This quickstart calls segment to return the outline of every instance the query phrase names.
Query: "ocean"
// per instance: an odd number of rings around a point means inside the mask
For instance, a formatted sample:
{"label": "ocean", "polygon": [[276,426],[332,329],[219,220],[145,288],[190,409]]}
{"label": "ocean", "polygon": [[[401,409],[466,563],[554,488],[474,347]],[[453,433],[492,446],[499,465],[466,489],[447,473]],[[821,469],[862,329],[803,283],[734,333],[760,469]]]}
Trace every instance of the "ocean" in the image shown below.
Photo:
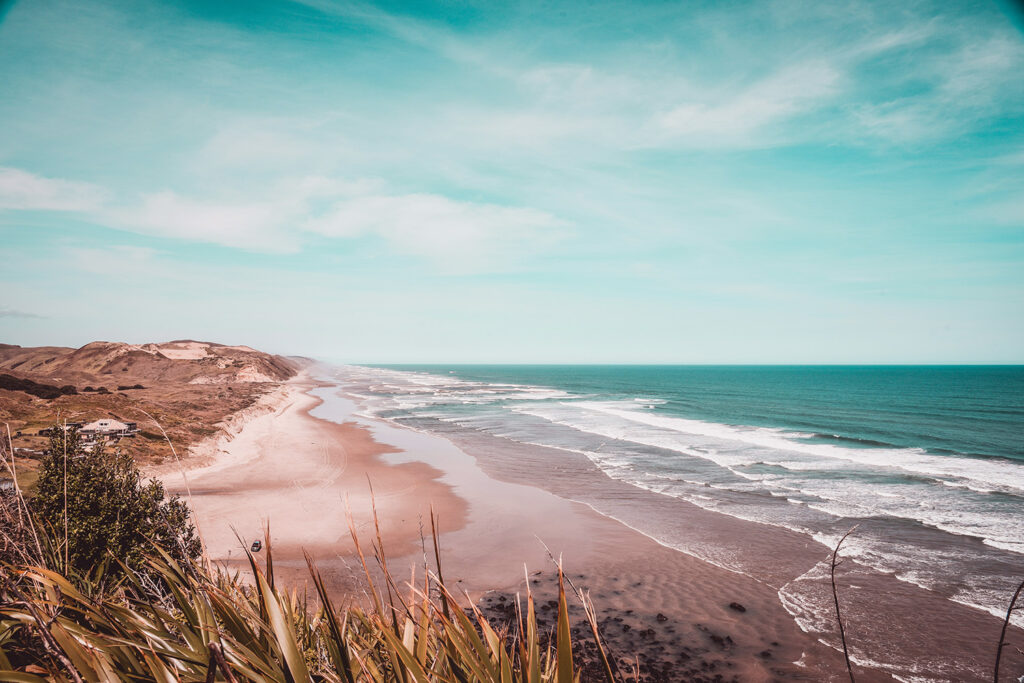
{"label": "ocean", "polygon": [[[505,441],[582,454],[609,477],[656,497],[669,496],[736,519],[783,528],[819,541],[825,553],[845,531],[858,524],[843,553],[863,566],[967,606],[1002,617],[1013,590],[1024,576],[1024,366],[434,366],[356,366],[345,369],[349,388],[369,414],[414,428],[450,435],[483,434]],[[820,566],[816,575],[801,577],[780,588],[779,597],[805,630],[826,629],[830,616],[820,612]],[[706,543],[696,547],[667,520],[637,516],[630,525],[663,543],[742,572],[757,573],[739,557],[724,562]],[[598,511],[612,512],[614,501],[589,500]]]}

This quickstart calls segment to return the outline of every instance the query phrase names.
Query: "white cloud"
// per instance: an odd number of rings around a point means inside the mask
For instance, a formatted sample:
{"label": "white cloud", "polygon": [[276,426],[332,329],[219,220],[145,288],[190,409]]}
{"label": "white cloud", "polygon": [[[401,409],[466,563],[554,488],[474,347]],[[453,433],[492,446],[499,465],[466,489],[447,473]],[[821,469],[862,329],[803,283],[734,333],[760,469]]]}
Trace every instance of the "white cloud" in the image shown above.
{"label": "white cloud", "polygon": [[[138,202],[118,203],[113,200],[113,193],[91,183],[42,177],[16,168],[0,168],[0,210],[75,212],[97,223],[145,234],[193,240],[258,250],[287,251],[296,249],[286,238],[283,223],[294,214],[297,206],[289,206],[289,200],[221,202],[195,200],[167,191],[144,195]],[[310,179],[302,190],[307,194],[323,188],[324,180]]]}
{"label": "white cloud", "polygon": [[515,105],[496,107],[468,106],[452,107],[435,134],[454,146],[474,145],[497,148],[504,154],[530,153],[543,155],[550,161],[564,155],[564,149],[553,154],[559,145],[574,145],[573,155],[588,157],[608,151],[652,148],[770,147],[804,135],[782,125],[836,101],[847,78],[838,64],[824,57],[782,65],[759,81],[742,72],[735,78],[685,78],[670,65],[641,72],[611,71],[592,64],[546,64],[520,72],[514,82],[521,97]]}
{"label": "white cloud", "polygon": [[210,243],[259,251],[288,252],[298,251],[300,245],[289,233],[287,222],[294,217],[299,207],[292,204],[291,198],[261,201],[244,201],[223,202],[191,199],[169,190],[144,196],[140,204],[124,208],[114,208],[103,212],[101,216],[107,223],[120,228],[152,235]]}
{"label": "white cloud", "polygon": [[559,107],[598,109],[618,108],[625,104],[649,99],[665,86],[664,77],[647,81],[637,76],[614,73],[599,69],[592,64],[548,64],[528,69],[518,75],[517,84],[535,100]]}
{"label": "white cloud", "polygon": [[107,193],[98,186],[88,183],[48,178],[19,169],[0,166],[0,209],[26,210],[73,211],[88,211],[97,209],[107,199]]}
{"label": "white cloud", "polygon": [[277,193],[287,197],[292,197],[294,203],[302,203],[306,201],[333,197],[371,194],[383,191],[386,185],[383,180],[372,178],[362,178],[354,180],[320,175],[307,175],[302,177],[292,178],[286,178],[277,183]]}
{"label": "white cloud", "polygon": [[1024,59],[1024,47],[1017,36],[994,35],[984,40],[973,41],[964,45],[956,54],[939,65],[943,79],[939,91],[944,100],[965,105],[979,102],[987,104],[1000,93],[992,87],[1005,81],[1010,84],[1019,83],[1019,70]]}
{"label": "white cloud", "polygon": [[[610,60],[596,53],[590,61],[528,63],[530,54],[510,58],[506,74],[517,100],[502,99],[500,106],[461,102],[445,103],[448,115],[431,135],[454,147],[498,148],[505,154],[554,152],[544,160],[551,163],[567,153],[559,146],[573,146],[572,153],[592,156],[599,153],[640,148],[753,148],[812,142],[821,144],[913,142],[929,138],[948,138],[970,130],[1004,105],[1007,94],[1018,89],[1024,44],[1001,28],[959,18],[911,16],[903,12],[884,12],[865,4],[856,9],[829,5],[823,9],[813,34],[793,45],[771,41],[766,49],[756,49],[760,36],[748,37],[754,47],[745,50],[729,33],[735,18],[716,28],[729,37],[714,45],[722,59],[705,59],[700,71],[674,54],[637,41],[630,52],[645,55],[644,61]],[[792,21],[806,21],[808,10],[804,4],[794,3]],[[755,74],[770,73],[757,81]]]}
{"label": "white cloud", "polygon": [[612,114],[606,115],[589,112],[554,111],[549,109],[502,111],[474,110],[456,112],[451,130],[457,131],[457,138],[452,142],[465,146],[473,145],[496,150],[504,155],[537,154],[547,155],[553,145],[560,145],[570,141],[581,142],[601,150],[630,145],[632,133],[623,117]]}
{"label": "white cloud", "polygon": [[381,237],[397,250],[429,259],[446,272],[463,272],[507,266],[526,253],[541,249],[557,240],[566,224],[550,214],[532,209],[480,203],[455,201],[443,196],[428,194],[412,194],[400,196],[374,195],[354,197],[338,202],[322,216],[310,220],[306,225],[307,229],[329,237],[351,237],[371,234]]}
{"label": "white cloud", "polygon": [[[554,242],[567,224],[554,216],[536,209],[457,200],[439,194],[387,194],[383,181],[371,179],[352,180],[327,176],[307,176],[282,179],[258,198],[244,197],[226,200],[193,198],[169,190],[143,195],[137,202],[101,202],[106,194],[94,186],[70,181],[45,179],[14,169],[6,169],[0,180],[2,190],[4,177],[17,180],[7,185],[19,191],[8,191],[6,208],[27,210],[58,207],[83,213],[86,218],[103,225],[141,234],[215,244],[252,251],[293,253],[301,250],[310,233],[338,240],[376,235],[393,250],[425,259],[446,272],[465,272],[512,266],[516,259]],[[118,264],[127,261],[144,265],[153,258],[151,249],[115,253]],[[80,252],[84,267],[98,262],[99,254]]]}
{"label": "white cloud", "polygon": [[856,108],[853,114],[855,124],[859,127],[856,133],[899,143],[914,143],[942,132],[943,122],[935,120],[934,109],[924,104],[895,101],[878,104],[869,104]]}
{"label": "white cloud", "polygon": [[656,122],[669,139],[677,138],[699,145],[757,144],[754,135],[770,125],[812,110],[837,93],[840,74],[836,69],[824,62],[810,62],[786,67],[746,88],[701,100],[683,102],[657,117]]}
{"label": "white cloud", "polygon": [[[323,177],[305,177],[282,182],[265,200],[226,202],[201,201],[166,192],[150,195],[137,207],[109,212],[109,216],[121,227],[138,232],[259,251],[299,252],[309,232],[340,241],[369,235],[379,237],[392,249],[428,260],[445,271],[462,272],[506,265],[539,245],[550,243],[564,223],[547,213],[533,209],[460,201],[434,194],[386,195],[369,193],[381,187],[376,181],[352,181]],[[458,258],[471,259],[471,263],[458,262]]]}
{"label": "white cloud", "polygon": [[974,36],[954,49],[907,73],[907,82],[914,85],[914,94],[878,103],[867,103],[853,108],[853,120],[862,134],[898,143],[911,143],[948,137],[970,131],[981,121],[1006,113],[1004,98],[1008,93],[1021,92],[1019,72],[1024,62],[1024,47],[1016,37],[995,34],[982,37]]}
{"label": "white cloud", "polygon": [[194,163],[199,168],[213,166],[217,168],[277,168],[301,164],[318,153],[319,149],[313,140],[303,138],[270,121],[264,124],[236,122],[215,133],[197,153]]}
{"label": "white cloud", "polygon": [[901,28],[884,33],[875,38],[871,37],[862,42],[851,44],[848,50],[849,57],[853,59],[862,59],[874,57],[893,50],[919,45],[936,35],[938,22],[931,20],[923,23]]}
{"label": "white cloud", "polygon": [[340,3],[329,0],[293,0],[329,15],[340,16],[350,21],[357,21],[389,34],[410,44],[419,46],[435,52],[454,62],[473,66],[497,74],[508,75],[506,64],[507,59],[495,59],[490,51],[461,38],[441,22],[430,22],[399,14],[386,12],[372,3],[349,1]]}
{"label": "white cloud", "polygon": [[38,319],[45,318],[43,316],[32,313],[14,309],[5,305],[0,305],[0,318]]}

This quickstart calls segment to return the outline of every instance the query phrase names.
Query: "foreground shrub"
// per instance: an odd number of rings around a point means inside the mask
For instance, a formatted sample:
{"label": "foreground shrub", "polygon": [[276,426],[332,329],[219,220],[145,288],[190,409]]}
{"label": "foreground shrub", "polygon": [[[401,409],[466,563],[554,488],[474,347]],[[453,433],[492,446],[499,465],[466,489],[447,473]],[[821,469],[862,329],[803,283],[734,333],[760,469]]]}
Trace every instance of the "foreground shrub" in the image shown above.
{"label": "foreground shrub", "polygon": [[[0,500],[0,536],[12,551],[0,559],[0,680],[39,683],[46,681],[237,681],[417,683],[487,681],[498,683],[574,683],[580,676],[574,665],[566,594],[560,576],[557,627],[553,644],[543,649],[531,594],[513,626],[495,629],[474,605],[465,611],[443,582],[436,528],[432,517],[435,567],[400,587],[389,573],[379,530],[373,548],[383,588],[378,590],[352,524],[352,537],[365,574],[368,608],[335,609],[315,565],[306,557],[317,600],[315,608],[275,582],[270,534],[266,531],[264,568],[246,548],[252,580],[198,560],[200,547],[182,501],[164,500],[163,489],[153,481],[144,485],[129,458],[84,450],[76,432],[57,429],[42,468],[38,494],[29,503],[19,489]],[[618,680],[601,643],[592,605],[580,594],[609,681]],[[13,477],[12,461],[0,454]]]}
{"label": "foreground shrub", "polygon": [[[253,582],[245,584],[237,574],[198,566],[184,567],[159,550],[145,560],[145,569],[167,589],[156,591],[127,566],[119,589],[96,596],[57,573],[40,567],[0,566],[0,680],[41,681],[328,681],[342,683],[394,681],[404,683],[490,681],[497,683],[571,683],[580,679],[574,668],[565,591],[560,584],[556,645],[542,650],[531,594],[512,633],[496,631],[475,608],[463,612],[441,580],[439,568],[418,582],[415,577],[400,590],[387,571],[380,545],[373,547],[383,569],[387,600],[366,571],[370,608],[335,609],[315,566],[309,561],[310,576],[316,588],[319,606],[311,610],[304,600],[275,584],[268,532],[265,569],[248,553]],[[608,667],[608,680],[617,680]]]}
{"label": "foreground shrub", "polygon": [[88,453],[82,445],[79,433],[74,429],[63,430],[59,427],[51,430],[50,450],[41,464],[36,495],[28,502],[37,522],[48,531],[47,536],[53,540],[54,564],[66,573],[88,573],[112,558],[118,561],[110,566],[112,575],[119,575],[121,565],[137,570],[148,568],[144,558],[151,553],[154,544],[180,563],[200,557],[201,544],[190,521],[188,506],[176,497],[167,498],[162,484],[156,480],[144,482],[130,455],[119,452],[106,452],[99,444]]}

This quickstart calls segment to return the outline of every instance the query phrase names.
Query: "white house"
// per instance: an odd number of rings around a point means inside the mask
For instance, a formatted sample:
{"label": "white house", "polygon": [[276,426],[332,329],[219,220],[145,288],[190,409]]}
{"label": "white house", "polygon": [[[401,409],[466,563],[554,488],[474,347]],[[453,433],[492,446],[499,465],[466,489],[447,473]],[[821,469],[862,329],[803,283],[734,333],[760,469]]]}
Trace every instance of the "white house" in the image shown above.
{"label": "white house", "polygon": [[84,425],[80,430],[81,435],[87,439],[108,438],[117,438],[132,435],[138,431],[136,423],[132,422],[127,423],[112,419],[101,419]]}

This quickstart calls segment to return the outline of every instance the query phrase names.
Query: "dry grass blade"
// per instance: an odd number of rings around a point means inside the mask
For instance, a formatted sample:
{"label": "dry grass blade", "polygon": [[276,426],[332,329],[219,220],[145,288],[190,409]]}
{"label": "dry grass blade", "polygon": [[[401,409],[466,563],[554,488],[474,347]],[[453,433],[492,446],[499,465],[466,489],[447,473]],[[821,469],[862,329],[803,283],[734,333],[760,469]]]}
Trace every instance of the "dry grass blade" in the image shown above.
{"label": "dry grass blade", "polygon": [[334,663],[336,672],[344,675],[346,683],[355,683],[355,674],[352,667],[352,662],[342,626],[338,623],[337,616],[330,598],[324,585],[321,574],[308,554],[304,553],[308,569],[321,602],[321,608],[325,616],[328,630],[328,637],[329,655]]}
{"label": "dry grass blade", "polygon": [[288,680],[297,682],[309,680],[309,676],[304,657],[297,641],[290,610],[286,607],[285,598],[274,591],[262,573],[258,573],[256,579],[262,589],[261,593],[269,618],[269,625],[287,666]]}
{"label": "dry grass blade", "polygon": [[15,683],[48,683],[47,679],[31,674],[22,672],[7,670],[0,670],[0,680]]}
{"label": "dry grass blade", "polygon": [[[567,583],[583,607],[585,616],[590,627],[606,678],[611,683],[616,683],[620,678],[618,674],[618,668],[614,663],[613,659],[609,657],[608,651],[601,636],[596,611],[587,595],[575,585],[569,577],[565,576],[562,570],[562,564],[560,559],[556,559],[546,544],[539,537],[538,540],[544,548],[549,559],[559,570],[560,592],[562,588],[562,579]],[[527,576],[527,586],[529,581]],[[638,676],[633,677],[638,680]]]}
{"label": "dry grass blade", "polygon": [[221,671],[228,683],[238,683],[223,655],[222,651],[217,643],[212,642],[208,644],[211,654],[209,671],[207,677],[207,683],[213,683],[217,669]]}
{"label": "dry grass blade", "polygon": [[561,564],[560,563],[558,568],[559,586],[557,640],[557,666],[558,676],[557,683],[573,683],[573,660],[570,627],[569,617],[564,585],[564,576]]}
{"label": "dry grass blade", "polygon": [[3,455],[2,449],[0,449],[0,456],[3,460],[4,467],[8,470],[14,486],[17,505],[19,526],[27,527],[31,532],[39,559],[43,557],[43,551],[34,520],[24,495],[20,487],[15,460],[16,456],[9,424],[4,422],[7,439],[7,449],[9,453],[10,459]]}
{"label": "dry grass blade", "polygon": [[609,683],[615,683],[620,680],[617,667],[608,655],[607,649],[600,635],[596,611],[588,595],[577,594],[581,602],[596,645],[599,656],[607,679]]}
{"label": "dry grass blade", "polygon": [[[154,544],[142,569],[116,560],[125,578],[108,590],[99,590],[100,574],[66,576],[45,566],[19,568],[0,562],[0,679],[19,681],[171,681],[242,680],[410,683],[573,683],[578,679],[574,666],[564,575],[560,574],[557,643],[542,650],[533,595],[529,593],[525,613],[518,604],[515,623],[497,627],[471,602],[466,611],[445,585],[440,573],[440,544],[436,515],[430,515],[438,573],[426,571],[419,587],[414,568],[407,591],[396,586],[383,553],[379,520],[375,516],[376,548],[390,598],[383,602],[363,554],[351,514],[348,522],[373,601],[371,610],[353,606],[337,612],[322,576],[308,555],[305,560],[319,600],[319,610],[274,580],[274,562],[269,527],[264,532],[267,556],[265,570],[246,544],[242,545],[252,573],[251,581],[207,563],[195,566],[176,562],[166,549]],[[10,629],[35,649],[30,656],[8,649]],[[62,553],[60,524],[41,540]],[[63,566],[62,558],[51,561],[52,566]],[[41,678],[34,667],[47,671]]]}
{"label": "dry grass blade", "polygon": [[836,568],[839,562],[838,555],[840,548],[844,541],[859,527],[855,526],[843,535],[836,545],[831,555],[831,564],[830,571],[832,592],[833,596],[843,653],[848,674],[851,683],[854,683],[855,680],[846,639],[844,623],[841,616],[836,579]]}
{"label": "dry grass blade", "polygon": [[[435,559],[437,580],[442,586],[444,582],[441,565],[439,542],[438,520],[432,505],[431,504],[430,511],[431,530]],[[449,605],[446,594],[442,591],[441,594],[441,600],[443,613],[446,619],[450,619]]]}
{"label": "dry grass blade", "polygon": [[528,608],[526,623],[527,627],[526,640],[527,644],[526,649],[528,656],[525,665],[527,669],[527,683],[540,683],[541,677],[541,668],[539,638],[534,601],[527,576]]}
{"label": "dry grass blade", "polygon": [[1013,595],[1007,610],[996,652],[993,677],[994,683],[999,683],[1000,670],[1002,651],[1006,645],[1005,640],[1007,630],[1011,620],[1012,614],[1017,607],[1017,602],[1022,592],[1024,592],[1024,580],[1018,586]]}
{"label": "dry grass blade", "polygon": [[269,586],[272,592],[275,586],[275,582],[270,527],[269,520],[264,524],[264,540],[266,563],[266,575]]}
{"label": "dry grass blade", "polygon": [[387,564],[383,541],[372,483],[368,478],[372,514],[376,537],[376,541],[374,546],[376,558],[384,576],[385,587],[388,594],[388,601],[395,635],[400,638],[401,634],[398,624],[398,615],[395,606],[395,596],[398,599],[407,618],[412,618],[412,613],[408,605],[402,597],[401,593],[395,585]]}
{"label": "dry grass blade", "polygon": [[367,587],[373,600],[375,611],[381,615],[383,612],[383,606],[378,592],[376,588],[368,567],[365,556],[360,543],[358,533],[355,526],[355,521],[350,509],[347,497],[345,503],[345,508],[347,521],[351,537],[362,566],[367,583]]}

